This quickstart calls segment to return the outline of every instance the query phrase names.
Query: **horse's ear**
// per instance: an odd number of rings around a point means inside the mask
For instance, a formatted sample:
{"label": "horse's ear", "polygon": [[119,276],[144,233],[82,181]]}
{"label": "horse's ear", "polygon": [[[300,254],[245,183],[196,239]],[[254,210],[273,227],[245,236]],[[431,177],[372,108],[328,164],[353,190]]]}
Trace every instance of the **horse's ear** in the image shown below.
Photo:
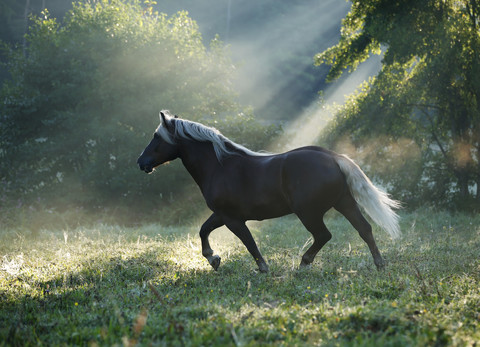
{"label": "horse's ear", "polygon": [[170,121],[170,117],[166,116],[164,112],[160,111],[160,120],[163,125],[164,125],[166,129],[168,129],[172,126],[171,125],[169,121]]}
{"label": "horse's ear", "polygon": [[165,114],[161,111],[160,110],[160,115],[159,113],[161,123],[164,124],[166,123],[166,119]]}

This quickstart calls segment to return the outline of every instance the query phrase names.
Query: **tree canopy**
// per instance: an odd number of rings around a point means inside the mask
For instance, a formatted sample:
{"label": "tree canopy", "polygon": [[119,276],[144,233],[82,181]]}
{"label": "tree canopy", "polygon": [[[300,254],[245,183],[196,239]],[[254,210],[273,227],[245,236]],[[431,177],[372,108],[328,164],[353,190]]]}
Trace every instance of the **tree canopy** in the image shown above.
{"label": "tree canopy", "polygon": [[480,61],[479,57],[480,41],[479,21],[480,2],[476,0],[426,0],[422,1],[406,0],[360,0],[352,3],[351,11],[343,21],[340,42],[315,57],[317,64],[330,64],[331,68],[328,76],[330,80],[337,78],[347,69],[354,69],[372,54],[384,53],[382,68],[379,74],[364,85],[359,90],[340,111],[325,138],[329,143],[339,143],[347,138],[361,152],[366,162],[380,170],[383,180],[392,182],[394,191],[410,202],[433,201],[437,203],[478,204],[473,199],[480,200]]}
{"label": "tree canopy", "polygon": [[[346,13],[348,6],[347,2],[308,0],[297,1],[287,0],[240,1],[222,0],[217,1],[205,0],[163,0],[156,3],[150,1],[149,6],[160,12],[172,15],[182,10],[188,11],[189,18],[194,18],[206,43],[218,35],[228,46],[229,55],[236,64],[238,73],[233,81],[241,102],[254,107],[256,115],[263,119],[276,120],[287,120],[299,114],[313,102],[318,101],[318,90],[323,89],[325,85],[326,66],[319,67],[312,64],[312,57],[318,50],[326,48],[335,43],[339,36],[340,19]],[[0,40],[12,43],[17,42],[24,44],[23,36],[28,30],[28,15],[32,13],[38,15],[47,7],[50,15],[61,21],[66,13],[72,6],[72,2],[63,0],[0,0]],[[8,75],[1,63],[6,60],[0,53],[0,84]]]}

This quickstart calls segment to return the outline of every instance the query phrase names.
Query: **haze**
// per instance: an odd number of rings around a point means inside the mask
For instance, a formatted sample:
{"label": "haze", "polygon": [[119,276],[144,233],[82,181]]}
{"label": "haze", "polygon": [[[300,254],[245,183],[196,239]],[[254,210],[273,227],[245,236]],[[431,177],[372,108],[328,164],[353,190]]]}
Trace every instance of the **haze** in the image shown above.
{"label": "haze", "polygon": [[[158,6],[158,10],[171,14],[183,9],[188,11],[191,17],[197,21],[206,44],[218,34],[221,40],[227,44],[238,70],[235,87],[243,104],[253,106],[256,117],[263,120],[283,123],[286,131],[285,136],[268,150],[277,151],[313,143],[325,124],[331,119],[335,104],[343,104],[346,95],[351,94],[360,83],[377,73],[380,68],[381,57],[373,57],[365,63],[354,73],[348,75],[333,83],[325,83],[325,77],[329,66],[314,67],[313,56],[336,43],[339,38],[341,22],[349,10],[350,4],[343,1],[305,1],[289,4],[287,12],[286,6],[274,1],[246,1],[224,0],[209,6],[209,1],[171,1],[161,2]],[[261,16],[268,9],[268,18]]]}

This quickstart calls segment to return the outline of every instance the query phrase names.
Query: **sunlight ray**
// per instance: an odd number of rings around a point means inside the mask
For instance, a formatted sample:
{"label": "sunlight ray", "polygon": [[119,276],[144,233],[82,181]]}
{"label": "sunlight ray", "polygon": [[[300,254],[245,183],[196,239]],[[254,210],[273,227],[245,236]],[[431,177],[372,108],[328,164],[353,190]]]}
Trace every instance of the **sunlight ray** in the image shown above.
{"label": "sunlight ray", "polygon": [[275,151],[284,151],[303,146],[314,144],[323,129],[334,116],[334,113],[338,106],[343,105],[347,96],[353,93],[359,85],[370,77],[376,75],[380,69],[381,65],[382,56],[373,56],[364,63],[360,65],[356,71],[341,79],[331,84],[329,88],[323,93],[325,94],[323,102],[316,101],[306,108],[304,112],[293,120],[285,125],[285,132],[282,137],[272,144],[268,150]]}

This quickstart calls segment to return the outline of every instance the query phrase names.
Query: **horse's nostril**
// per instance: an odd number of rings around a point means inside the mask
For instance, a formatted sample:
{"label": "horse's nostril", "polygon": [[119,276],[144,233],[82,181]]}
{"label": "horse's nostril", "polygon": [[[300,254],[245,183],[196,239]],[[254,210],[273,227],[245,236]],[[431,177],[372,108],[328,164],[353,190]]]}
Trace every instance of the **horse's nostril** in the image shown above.
{"label": "horse's nostril", "polygon": [[143,171],[147,173],[151,173],[153,171],[153,167],[150,165],[140,164],[139,162],[139,167],[141,171]]}

